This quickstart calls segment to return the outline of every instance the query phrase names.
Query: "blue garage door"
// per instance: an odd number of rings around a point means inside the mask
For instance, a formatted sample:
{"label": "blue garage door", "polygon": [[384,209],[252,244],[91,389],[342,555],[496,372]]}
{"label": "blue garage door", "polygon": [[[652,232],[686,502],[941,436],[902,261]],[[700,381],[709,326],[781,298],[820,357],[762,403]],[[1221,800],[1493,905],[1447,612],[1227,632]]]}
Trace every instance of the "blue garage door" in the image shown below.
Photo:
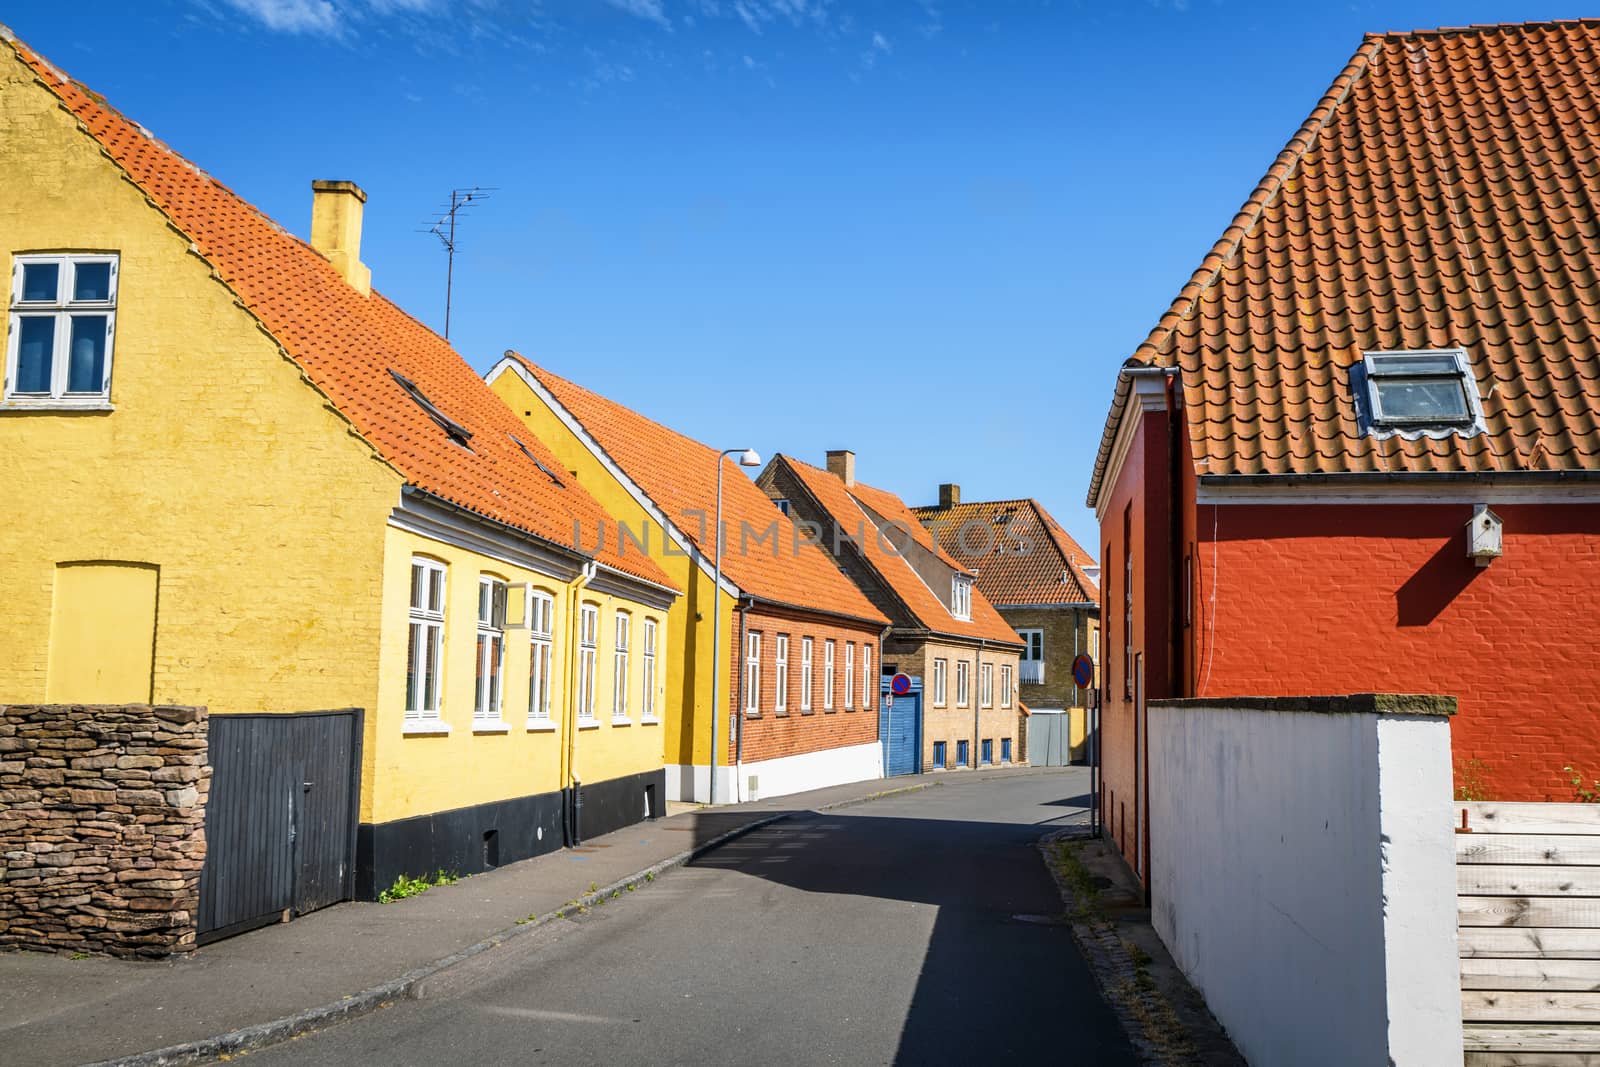
{"label": "blue garage door", "polygon": [[908,694],[894,697],[892,707],[884,707],[886,695],[880,696],[880,733],[886,777],[920,773],[921,691],[914,690]]}

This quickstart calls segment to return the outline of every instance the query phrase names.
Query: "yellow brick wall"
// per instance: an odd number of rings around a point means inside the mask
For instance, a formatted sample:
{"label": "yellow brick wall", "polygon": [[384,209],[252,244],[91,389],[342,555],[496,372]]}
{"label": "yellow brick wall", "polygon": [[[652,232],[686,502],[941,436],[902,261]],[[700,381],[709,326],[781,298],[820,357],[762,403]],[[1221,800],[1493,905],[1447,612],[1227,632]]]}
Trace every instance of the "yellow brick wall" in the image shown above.
{"label": "yellow brick wall", "polygon": [[[709,764],[711,748],[712,668],[714,583],[685,553],[665,554],[663,531],[623,486],[515,372],[505,372],[491,383],[494,389],[575,477],[606,509],[636,535],[648,525],[650,555],[683,591],[668,613],[668,630],[675,653],[668,661],[666,764]],[[735,625],[733,598],[724,593],[720,599],[722,633],[725,645]],[[723,694],[722,706],[729,706],[737,663],[723,662],[718,685]],[[725,719],[722,740],[727,740]],[[636,551],[631,541],[626,550]]]}
{"label": "yellow brick wall", "polygon": [[[377,792],[370,811],[363,810],[363,821],[378,822],[557,790],[567,785],[563,773],[568,737],[574,737],[576,776],[589,784],[661,767],[665,724],[643,722],[643,624],[646,617],[658,620],[656,718],[664,719],[670,642],[665,612],[633,601],[580,588],[576,598],[599,606],[594,726],[572,731],[570,699],[574,689],[574,593],[569,583],[461,548],[390,527],[388,531],[384,581],[384,626],[375,739],[367,751]],[[506,629],[502,717],[507,730],[487,733],[475,719],[478,584],[484,574],[517,586],[525,584],[552,594],[554,600],[549,729],[530,728],[528,716],[531,650],[529,630]],[[411,563],[419,555],[447,565],[442,691],[439,721],[450,728],[448,734],[407,733],[405,709]],[[616,611],[625,610],[632,616],[627,724],[612,718]],[[507,609],[509,619],[522,618],[521,605]]]}
{"label": "yellow brick wall", "polygon": [[384,519],[399,497],[400,477],[355,436],[175,231],[8,51],[0,68],[0,250],[9,282],[13,253],[46,250],[115,251],[121,258],[110,413],[0,412],[0,485],[7,487],[9,514],[0,543],[0,584],[8,593],[0,619],[0,702],[47,700],[54,577],[60,561],[127,561],[159,567],[151,697],[155,702],[207,705],[214,714],[375,706]]}

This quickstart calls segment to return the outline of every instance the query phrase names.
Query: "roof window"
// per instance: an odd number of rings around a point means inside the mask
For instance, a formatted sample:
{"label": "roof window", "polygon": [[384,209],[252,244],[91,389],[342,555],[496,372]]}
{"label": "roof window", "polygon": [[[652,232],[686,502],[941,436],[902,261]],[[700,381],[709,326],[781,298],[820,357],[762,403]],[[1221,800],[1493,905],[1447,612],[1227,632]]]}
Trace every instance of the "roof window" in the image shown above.
{"label": "roof window", "polygon": [[524,442],[514,435],[507,434],[509,438],[523,453],[529,459],[555,484],[559,487],[565,487],[560,480],[528,447]]}
{"label": "roof window", "polygon": [[452,439],[466,448],[473,434],[465,427],[445,414],[431,402],[414,382],[390,368],[389,374],[407,393]]}
{"label": "roof window", "polygon": [[1375,431],[1481,428],[1481,413],[1463,349],[1381,352],[1366,353],[1363,364],[1369,421]]}

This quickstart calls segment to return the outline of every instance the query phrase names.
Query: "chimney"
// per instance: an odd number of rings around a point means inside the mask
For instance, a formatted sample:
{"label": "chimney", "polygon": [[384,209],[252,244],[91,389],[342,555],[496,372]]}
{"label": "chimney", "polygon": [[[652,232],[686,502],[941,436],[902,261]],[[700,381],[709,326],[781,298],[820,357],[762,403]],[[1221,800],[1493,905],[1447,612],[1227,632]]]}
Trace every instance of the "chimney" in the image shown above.
{"label": "chimney", "polygon": [[372,273],[360,260],[360,246],[363,211],[366,195],[358,185],[351,181],[319,180],[311,182],[314,194],[310,244],[315,250],[328,259],[338,273],[354,288],[364,296],[370,295]]}
{"label": "chimney", "polygon": [[826,470],[840,479],[848,487],[852,487],[855,483],[855,455],[853,451],[847,450],[828,450],[826,454]]}
{"label": "chimney", "polygon": [[960,503],[960,485],[953,483],[942,483],[939,487],[939,508],[948,509]]}

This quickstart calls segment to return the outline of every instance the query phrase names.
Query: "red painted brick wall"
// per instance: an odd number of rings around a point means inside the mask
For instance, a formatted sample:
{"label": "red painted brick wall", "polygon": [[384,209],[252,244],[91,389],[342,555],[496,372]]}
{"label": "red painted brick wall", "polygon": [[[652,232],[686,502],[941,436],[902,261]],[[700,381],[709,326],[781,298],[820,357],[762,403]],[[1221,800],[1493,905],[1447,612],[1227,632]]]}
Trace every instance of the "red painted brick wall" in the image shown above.
{"label": "red painted brick wall", "polygon": [[1600,611],[1600,505],[1505,505],[1492,508],[1505,521],[1504,557],[1480,569],[1466,555],[1465,527],[1471,503],[1436,505],[1201,506],[1198,510],[1193,684],[1196,695],[1299,695],[1378,691],[1440,693],[1459,697],[1459,712],[1451,726],[1458,787],[1470,778],[1493,799],[1542,802],[1574,800],[1567,764],[1600,779],[1600,657],[1594,648]]}
{"label": "red painted brick wall", "polygon": [[[785,612],[762,605],[744,613],[744,631],[761,633],[761,682],[757,715],[743,715],[743,760],[747,763],[867,743],[878,740],[877,681],[881,658],[878,627],[866,625],[852,626],[843,620]],[[787,710],[782,714],[775,710],[776,678],[776,639],[780,633],[789,636]],[[812,712],[806,713],[800,709],[802,637],[814,638],[813,691]],[[746,659],[745,647],[735,625],[729,661],[738,672],[733,690],[741,712],[744,706],[743,683]],[[829,639],[836,643],[833,711],[823,711],[824,646]],[[853,699],[849,710],[843,704],[846,643],[855,645],[853,665]],[[863,706],[862,691],[863,647],[872,648],[872,694]],[[734,759],[734,744],[730,741],[727,758]]]}

